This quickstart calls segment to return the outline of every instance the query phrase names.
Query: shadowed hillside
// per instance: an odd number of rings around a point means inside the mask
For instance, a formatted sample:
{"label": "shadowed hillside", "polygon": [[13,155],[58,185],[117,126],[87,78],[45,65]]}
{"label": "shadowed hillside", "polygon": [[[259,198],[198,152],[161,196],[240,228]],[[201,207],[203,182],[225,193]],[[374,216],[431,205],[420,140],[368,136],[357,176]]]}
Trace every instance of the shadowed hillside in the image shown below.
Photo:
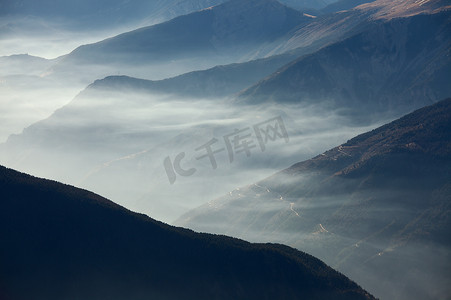
{"label": "shadowed hillside", "polygon": [[195,233],[191,231],[166,225],[143,215],[131,212],[95,194],[56,182],[39,179],[0,166],[0,234],[1,238],[0,257],[0,298],[7,300],[36,299],[247,299],[374,299],[354,283],[313,257],[285,246],[272,244],[252,244],[229,237]]}

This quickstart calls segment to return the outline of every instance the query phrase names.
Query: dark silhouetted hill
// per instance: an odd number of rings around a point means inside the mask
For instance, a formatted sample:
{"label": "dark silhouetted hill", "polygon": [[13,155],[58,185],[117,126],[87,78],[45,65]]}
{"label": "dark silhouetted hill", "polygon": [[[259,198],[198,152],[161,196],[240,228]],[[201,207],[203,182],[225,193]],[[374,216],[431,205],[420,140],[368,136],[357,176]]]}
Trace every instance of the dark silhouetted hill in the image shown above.
{"label": "dark silhouetted hill", "polygon": [[143,215],[132,212],[90,192],[55,182],[29,176],[0,166],[0,298],[6,300],[37,299],[258,299],[374,299],[355,284],[314,257],[285,246],[273,244],[254,244],[223,236],[195,233],[189,230],[169,226]]}

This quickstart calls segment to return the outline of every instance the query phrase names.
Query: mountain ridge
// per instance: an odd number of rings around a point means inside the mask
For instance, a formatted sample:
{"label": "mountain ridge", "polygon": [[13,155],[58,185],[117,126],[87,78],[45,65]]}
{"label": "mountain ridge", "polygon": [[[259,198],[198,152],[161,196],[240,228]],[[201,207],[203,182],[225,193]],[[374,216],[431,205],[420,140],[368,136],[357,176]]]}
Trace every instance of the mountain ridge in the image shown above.
{"label": "mountain ridge", "polygon": [[359,106],[361,110],[370,109],[376,111],[384,111],[401,108],[403,113],[413,108],[418,108],[451,95],[448,85],[441,84],[447,73],[451,75],[451,62],[448,55],[451,50],[451,42],[449,38],[451,30],[450,11],[429,15],[422,15],[374,24],[370,29],[339,42],[323,48],[317,52],[304,56],[282,68],[279,71],[240,93],[237,101],[241,103],[262,103],[266,101],[311,103],[330,102],[332,106],[353,110]]}
{"label": "mountain ridge", "polygon": [[37,178],[0,166],[1,206],[0,230],[3,245],[0,252],[2,299],[33,299],[98,299],[99,295],[113,299],[147,299],[152,296],[161,299],[210,299],[214,297],[218,299],[268,299],[276,297],[322,299],[329,296],[338,299],[375,299],[345,277],[311,256],[282,245],[254,244],[227,237],[195,233],[190,230],[170,226],[154,220],[142,214],[134,213],[104,198],[87,191],[52,181]]}
{"label": "mountain ridge", "polygon": [[[253,43],[257,44],[271,41],[285,31],[289,31],[292,27],[303,21],[308,19],[299,12],[285,6],[274,0],[257,1],[253,0],[241,1],[232,0],[214,7],[178,17],[163,23],[138,29],[134,31],[121,34],[115,37],[93,44],[81,46],[68,55],[67,60],[82,62],[93,62],[97,63],[118,59],[126,52],[129,57],[132,52],[134,59],[157,61],[161,59],[178,59],[187,58],[194,53],[204,55],[223,55],[227,56],[229,51],[237,52],[233,56],[245,55],[247,46],[251,48]],[[229,27],[231,23],[235,24],[235,29]]]}
{"label": "mountain ridge", "polygon": [[[446,287],[451,279],[446,273],[451,245],[449,234],[451,227],[450,211],[451,163],[451,98],[429,105],[388,124],[354,138],[309,160],[303,161],[254,184],[238,188],[225,196],[214,200],[182,216],[175,224],[208,232],[222,233],[255,241],[279,241],[316,255],[350,276],[358,277],[371,292],[380,298],[414,299],[434,299],[443,297],[450,291]],[[402,274],[416,274],[413,278]]]}

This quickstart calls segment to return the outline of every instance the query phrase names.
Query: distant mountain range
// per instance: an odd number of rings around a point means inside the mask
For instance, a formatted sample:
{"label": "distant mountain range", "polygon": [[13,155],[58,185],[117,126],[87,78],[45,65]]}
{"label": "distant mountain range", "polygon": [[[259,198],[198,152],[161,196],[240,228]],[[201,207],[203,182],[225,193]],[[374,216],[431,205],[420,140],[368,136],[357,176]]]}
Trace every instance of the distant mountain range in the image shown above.
{"label": "distant mountain range", "polygon": [[[159,23],[173,18],[182,15],[221,4],[227,0],[187,0],[145,1],[140,0],[130,1],[122,1],[118,0],[110,1],[99,0],[93,1],[78,1],[76,5],[70,1],[56,1],[46,0],[40,1],[39,6],[35,1],[27,0],[17,1],[5,0],[0,3],[0,17],[9,16],[29,16],[58,21],[64,21],[66,26],[73,27],[82,27],[86,28],[94,26],[102,27],[123,24],[140,22]],[[310,0],[281,0],[280,2],[292,8],[299,9],[321,9],[337,0],[324,0],[320,1]]]}
{"label": "distant mountain range", "polygon": [[[282,54],[247,62],[214,67],[206,70],[191,72],[165,80],[149,81],[120,76],[109,77],[93,84],[91,88],[114,90],[118,89],[139,90],[151,93],[172,94],[189,97],[220,97],[229,96],[242,90],[238,98],[239,103],[285,102],[306,103],[331,102],[333,107],[348,110],[370,110],[376,112],[392,111],[395,115],[435,102],[451,94],[451,88],[442,81],[451,73],[451,62],[449,54],[451,50],[451,32],[449,12],[445,12],[392,20],[387,22],[366,23],[357,34],[315,52],[316,49],[327,44],[326,40],[313,45],[300,47]],[[349,22],[349,28],[337,30],[336,36],[347,36],[356,30],[354,26],[363,21],[356,17],[350,17],[358,23]]]}
{"label": "distant mountain range", "polygon": [[89,192],[52,181],[36,178],[0,166],[0,233],[2,245],[0,249],[0,297],[6,300],[39,299],[169,299],[375,299],[356,284],[312,256],[282,245],[272,244],[253,244],[229,237],[197,233],[158,222],[144,215],[129,211],[104,198]]}
{"label": "distant mountain range", "polygon": [[175,224],[206,232],[220,233],[257,241],[276,241],[289,244],[319,257],[353,278],[358,278],[365,288],[384,299],[445,299],[450,294],[449,283],[451,279],[449,272],[451,247],[450,231],[451,227],[451,98],[416,111],[388,124],[359,136],[310,160],[298,163],[260,182],[233,190],[230,194],[189,212],[180,218]]}
{"label": "distant mountain range", "polygon": [[[264,58],[294,50],[300,55],[312,53],[325,46],[364,31],[372,24],[394,17],[406,17],[424,13],[435,13],[446,6],[446,1],[428,1],[420,5],[414,1],[410,0],[404,5],[405,11],[399,9],[396,3],[380,0],[353,8],[361,2],[338,1],[348,10],[337,13],[322,12],[312,15],[290,8],[274,0],[253,0],[239,1],[235,0],[177,17],[169,21],[124,33],[96,43],[81,46],[54,63],[45,76],[70,79],[74,82],[82,80],[85,84],[99,78],[115,74],[151,79],[163,79],[191,71],[210,68],[217,65],[249,61],[253,59]],[[387,11],[394,11],[388,15]]]}
{"label": "distant mountain range", "polygon": [[220,60],[232,62],[253,54],[264,44],[273,42],[299,24],[311,20],[301,13],[285,6],[274,0],[249,0],[243,1],[233,0],[217,6],[175,18],[169,21],[123,34],[94,44],[81,46],[68,55],[63,62],[107,64],[116,63],[139,64],[164,60],[178,60],[187,59]]}
{"label": "distant mountain range", "polygon": [[51,65],[53,61],[39,57],[29,55],[25,54],[16,55],[6,56],[0,57],[0,68],[1,66],[0,75],[3,76],[14,76],[20,74],[31,76],[35,76],[42,75]]}
{"label": "distant mountain range", "polygon": [[362,4],[363,4],[376,1],[377,0],[340,0],[330,4],[323,8],[321,10],[322,13],[330,13],[343,11],[351,9]]}
{"label": "distant mountain range", "polygon": [[97,80],[87,88],[87,93],[106,91],[104,92],[119,91],[142,92],[153,94],[171,95],[184,98],[217,98],[230,97],[257,82],[262,78],[270,75],[283,66],[298,57],[302,50],[294,51],[295,50],[286,53],[243,63],[236,63],[225,65],[220,65],[209,69],[190,72],[174,77],[161,80],[147,80],[135,78],[127,76],[109,76],[101,80]]}
{"label": "distant mountain range", "polygon": [[83,0],[76,3],[65,0],[60,1],[44,0],[38,3],[32,0],[16,1],[5,0],[0,5],[0,17],[33,17],[38,18],[62,25],[68,29],[92,29],[93,27],[102,28],[127,25],[132,24],[136,25],[149,23],[153,24],[168,20],[178,16],[223,3],[226,0],[190,0],[186,1],[180,0],[152,1],[135,0],[133,1],[123,1],[119,0],[107,1],[102,0],[90,1]]}
{"label": "distant mountain range", "polygon": [[[267,57],[258,60],[192,72],[164,80],[147,82],[123,77],[115,78],[113,89],[120,87],[146,89],[151,93],[164,93],[200,97],[225,96],[242,91],[239,96],[238,103],[260,103],[268,101],[298,103],[310,103],[327,102],[343,110],[353,111],[357,108],[379,112],[391,111],[397,116],[414,108],[433,103],[450,95],[451,88],[442,81],[451,74],[451,25],[450,13],[442,1],[430,1],[420,8],[410,0],[406,5],[407,9],[396,14],[398,7],[395,2],[386,3],[379,0],[345,12],[324,15],[314,19],[310,19],[273,1],[236,3],[232,1],[208,10],[177,18],[169,22],[128,33],[94,44],[80,47],[56,64],[50,73],[70,70],[68,62],[114,65],[124,63],[123,58],[128,57],[127,63],[150,64],[156,71],[161,67],[159,61],[180,61],[179,70],[195,69],[197,59],[199,68],[236,61],[246,61],[254,57]],[[224,24],[226,19],[240,19],[242,15],[247,15],[242,24],[247,30],[235,35],[236,30]],[[270,30],[264,30],[253,21],[261,19]],[[167,45],[157,37],[172,36]],[[189,26],[198,26],[204,28],[197,30]],[[208,23],[200,25],[200,19]],[[191,33],[182,33],[181,28]],[[210,33],[204,31],[209,27]]]}
{"label": "distant mountain range", "polygon": [[[397,2],[379,0],[348,11],[321,16],[289,32],[281,54],[242,63],[216,66],[205,70],[200,70],[161,80],[147,80],[123,76],[109,76],[91,84],[68,104],[55,112],[48,118],[26,128],[21,134],[11,135],[7,142],[0,145],[0,155],[3,163],[13,168],[56,179],[72,184],[91,183],[86,188],[101,193],[112,193],[113,188],[100,176],[92,178],[93,171],[112,161],[123,161],[124,157],[136,157],[137,153],[155,153],[154,147],[163,145],[162,138],[167,148],[159,148],[160,153],[186,145],[187,139],[178,137],[188,132],[163,133],[153,120],[154,99],[161,99],[165,103],[175,100],[187,106],[200,99],[207,99],[212,103],[222,103],[224,97],[231,100],[224,105],[245,113],[267,104],[299,104],[322,107],[319,117],[328,118],[332,111],[337,111],[351,123],[366,124],[396,118],[403,114],[451,95],[446,79],[450,69],[450,39],[449,12],[441,5],[438,10],[436,1],[430,1],[420,7],[424,13],[419,15],[418,6],[412,1],[404,2],[414,7],[398,14],[407,13],[415,16],[391,19],[384,12],[396,12]],[[146,189],[145,194],[150,193],[147,177],[155,171],[148,171],[144,177],[137,163],[104,172],[119,178],[127,170],[130,178],[147,178],[130,182],[134,191]],[[48,79],[77,81],[68,74],[56,72],[52,76],[36,77],[40,82]],[[282,12],[293,11],[270,0],[259,4],[265,13],[269,13],[273,4]],[[189,132],[201,139],[202,135],[213,135],[213,129],[192,128]],[[211,10],[224,12],[232,7],[251,10],[252,6],[241,6],[234,2]],[[27,56],[6,58],[5,66],[14,65],[14,61],[31,62]],[[160,162],[147,158],[144,165],[160,167]],[[95,76],[80,66],[82,72],[76,76]],[[142,67],[145,71],[154,69],[143,63]],[[289,50],[291,43],[302,46]],[[114,194],[108,194],[109,198],[119,201]],[[223,13],[221,18],[227,20],[228,13]],[[244,10],[237,10],[236,19]],[[182,17],[194,20],[192,15]],[[68,169],[61,169],[64,164]]]}
{"label": "distant mountain range", "polygon": [[449,11],[444,12],[431,15],[421,15],[408,18],[396,19],[383,23],[376,23],[363,32],[324,48],[310,55],[303,56],[241,93],[238,102],[259,104],[266,101],[303,103],[308,104],[323,102],[330,102],[332,108],[355,111],[359,115],[369,111],[374,112],[401,111],[406,112],[410,109],[427,105],[451,95],[451,85],[444,83],[451,74],[451,20]]}
{"label": "distant mountain range", "polygon": [[[341,21],[342,16],[307,17],[278,3],[270,2],[235,1],[214,9],[216,19],[223,20],[240,19],[243,14],[247,16],[241,22],[229,27],[225,22],[220,35],[236,37],[234,26],[253,28],[254,33],[248,32],[250,36],[236,41],[231,47],[246,48],[245,44],[253,39],[258,40],[262,26],[251,23],[260,17],[269,16],[274,23],[265,25],[275,29],[285,28],[286,30],[267,32],[268,41],[262,43],[248,55],[227,59],[223,54],[217,53],[216,59],[210,60],[199,54],[186,54],[195,58],[175,61],[170,58],[172,49],[168,49],[161,45],[164,55],[168,55],[168,59],[152,61],[152,51],[144,55],[148,58],[135,64],[128,64],[138,55],[124,55],[99,67],[100,59],[94,59],[94,64],[71,64],[71,55],[48,60],[28,55],[13,55],[0,58],[1,90],[8,102],[4,109],[5,114],[2,119],[3,129],[0,133],[0,139],[5,141],[8,134],[17,133],[23,128],[49,115],[55,110],[68,102],[79,91],[98,78],[108,77],[106,81],[97,82],[92,86],[114,89],[146,89],[148,93],[168,93],[176,96],[201,98],[230,96],[254,84],[263,78],[270,75],[279,68],[303,55],[311,53],[332,42],[338,40],[353,28],[359,28],[365,17],[345,17],[346,21]],[[161,9],[168,12],[170,7],[174,10],[189,6],[189,1],[180,2],[172,1],[146,3],[142,2],[108,2],[109,10],[101,3],[92,3],[90,12],[85,4],[81,3],[74,11],[70,4],[64,5],[64,1],[59,2],[50,10],[50,2],[43,1],[38,8],[32,2],[22,1],[20,6],[15,2],[2,2],[6,26],[2,29],[4,39],[11,33],[13,38],[22,31],[14,23],[21,13],[28,23],[32,24],[34,34],[41,31],[40,26],[44,26],[47,30],[59,32],[58,25],[45,23],[51,21],[52,16],[59,16],[60,21],[73,18],[82,19],[84,26],[92,26],[91,21],[97,22],[126,23],[127,16],[133,16],[133,21],[141,22],[140,17],[142,13],[150,18]],[[125,34],[136,36],[136,41],[127,45],[135,54],[145,52],[143,40],[148,40],[152,45],[160,42],[159,38],[147,37],[146,32],[159,32],[160,37],[164,37],[163,24],[158,30],[153,27]],[[172,43],[180,46],[175,50],[186,53],[186,39],[196,40],[198,35],[207,29],[195,30],[194,26],[187,36],[177,33],[179,21],[174,20],[169,22],[177,34],[171,36]],[[287,30],[284,18],[277,13],[285,10],[297,15],[301,23],[296,23],[294,32]],[[182,24],[189,31],[189,26],[196,24],[198,15],[207,13],[198,11],[181,19],[189,20]],[[196,5],[202,6],[213,3],[206,1],[193,2],[193,11],[197,11]],[[225,56],[238,54],[235,48],[225,51]],[[96,47],[104,42],[85,47],[98,49],[101,57],[106,55]],[[154,78],[152,82],[129,77]],[[33,20],[40,16],[46,16],[46,21]],[[21,109],[20,118],[10,119]],[[259,11],[253,8],[256,3],[263,10]],[[40,106],[39,112],[32,110],[36,106]],[[65,91],[64,96],[59,92],[62,87]],[[112,40],[122,40],[122,35]],[[100,30],[101,26],[97,23],[96,30]],[[302,26],[311,22],[313,26]],[[275,38],[275,42],[268,42],[271,38]],[[145,12],[152,9],[150,15]],[[242,65],[236,61],[245,61]],[[137,15],[133,10],[140,10]],[[304,39],[302,32],[307,35]],[[8,18],[16,20],[10,22]]]}
{"label": "distant mountain range", "polygon": [[[94,43],[82,45],[66,55],[49,60],[29,55],[0,56],[1,136],[26,128],[20,134],[12,134],[0,147],[1,165],[93,190],[135,210],[150,211],[154,217],[172,219],[197,205],[229,189],[233,191],[181,216],[174,224],[213,234],[224,234],[256,242],[284,243],[301,251],[276,244],[254,244],[223,236],[195,233],[186,229],[172,227],[126,209],[90,192],[0,167],[0,299],[249,299],[374,299],[349,279],[302,251],[310,253],[361,284],[367,291],[383,299],[417,300],[448,299],[451,294],[451,170],[451,5],[449,0],[261,0],[77,1],[23,1],[0,2],[0,36],[15,40],[22,33],[95,30],[124,33]],[[257,123],[276,117],[284,121],[291,135],[278,146],[251,157],[241,150],[246,161],[235,158],[232,147],[243,146],[226,140],[241,129],[258,134]],[[223,169],[217,170],[197,151],[209,140],[215,144]],[[395,119],[388,124],[358,136],[314,158],[303,161],[363,131]],[[177,175],[177,189],[168,180],[168,160]],[[266,141],[277,139],[276,127],[266,130]],[[185,178],[184,167],[197,171],[198,178]],[[263,180],[264,176],[298,161],[302,161]],[[177,171],[174,161],[180,154],[185,159]]]}

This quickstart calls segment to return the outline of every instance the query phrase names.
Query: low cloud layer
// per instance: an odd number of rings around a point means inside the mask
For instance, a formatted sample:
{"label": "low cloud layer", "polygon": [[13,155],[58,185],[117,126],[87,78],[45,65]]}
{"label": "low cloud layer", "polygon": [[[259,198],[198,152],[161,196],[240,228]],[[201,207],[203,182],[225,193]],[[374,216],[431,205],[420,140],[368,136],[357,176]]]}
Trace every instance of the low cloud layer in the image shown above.
{"label": "low cloud layer", "polygon": [[[8,165],[23,171],[77,185],[101,194],[133,210],[144,213],[170,223],[186,211],[225,194],[239,186],[260,180],[295,163],[312,157],[370,128],[374,128],[376,124],[357,126],[338,113],[317,107],[303,107],[298,105],[232,106],[227,99],[189,99],[164,95],[157,96],[146,93],[134,93],[130,91],[114,92],[110,90],[90,92],[81,95],[43,122],[33,125],[3,146],[7,149],[19,149],[2,157]],[[259,140],[257,127],[261,130]]]}

